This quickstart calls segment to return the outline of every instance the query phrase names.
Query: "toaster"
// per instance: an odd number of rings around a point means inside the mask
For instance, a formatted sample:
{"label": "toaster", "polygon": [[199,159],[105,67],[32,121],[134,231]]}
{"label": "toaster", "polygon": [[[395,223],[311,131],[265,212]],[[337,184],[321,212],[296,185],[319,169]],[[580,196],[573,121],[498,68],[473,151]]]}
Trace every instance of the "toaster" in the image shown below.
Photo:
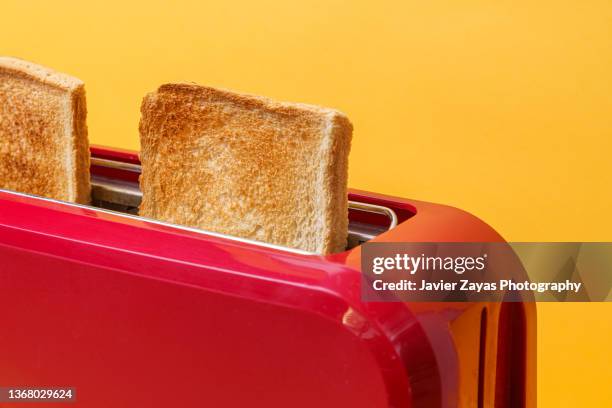
{"label": "toaster", "polygon": [[[138,217],[140,165],[137,152],[95,146],[91,148],[92,205],[79,205],[0,189],[0,387],[69,387],[75,391],[74,406],[87,407],[460,407],[522,407],[535,406],[535,309],[533,303],[448,303],[364,302],[361,298],[360,252],[363,242],[503,242],[503,238],[483,221],[468,213],[452,207],[349,189],[349,243],[345,252],[325,256]],[[30,406],[58,406],[59,402],[36,402]]]}

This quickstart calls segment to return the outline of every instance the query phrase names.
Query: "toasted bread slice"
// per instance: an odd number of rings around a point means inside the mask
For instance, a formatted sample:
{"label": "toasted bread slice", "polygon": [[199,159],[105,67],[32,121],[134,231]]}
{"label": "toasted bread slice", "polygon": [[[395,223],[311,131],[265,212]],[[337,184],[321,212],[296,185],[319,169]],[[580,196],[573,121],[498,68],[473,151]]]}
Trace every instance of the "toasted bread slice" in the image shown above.
{"label": "toasted bread slice", "polygon": [[89,149],[87,136],[85,91],[83,84],[79,79],[59,73],[38,65],[10,57],[0,57],[0,188],[22,192],[57,199],[88,204],[90,197],[89,164]]}
{"label": "toasted bread slice", "polygon": [[345,250],[347,239],[348,222],[347,179],[347,164],[353,127],[346,116],[334,110],[296,103],[281,103],[264,98],[189,84],[166,84],[144,98],[141,109],[140,129],[142,172],[140,183],[143,194],[140,215],[179,224],[323,254]]}

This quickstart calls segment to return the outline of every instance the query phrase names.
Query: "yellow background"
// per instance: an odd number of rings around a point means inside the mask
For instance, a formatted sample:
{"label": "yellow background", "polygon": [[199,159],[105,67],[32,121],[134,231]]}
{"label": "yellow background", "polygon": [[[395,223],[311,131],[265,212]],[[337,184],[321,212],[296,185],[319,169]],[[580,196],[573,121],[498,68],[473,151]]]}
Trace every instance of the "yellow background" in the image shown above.
{"label": "yellow background", "polygon": [[[612,163],[612,1],[533,0],[321,1],[105,1],[101,2],[1,0],[0,7],[0,54],[19,56],[72,74],[85,80],[88,96],[90,138],[93,143],[138,149],[139,103],[144,94],[164,82],[185,80],[265,95],[280,99],[313,103],[339,108],[349,114],[355,128],[350,165],[350,186],[357,188],[453,205],[475,213],[490,223],[509,240],[612,240]],[[611,365],[612,304],[541,304],[539,308],[538,386],[540,406],[611,406]]]}

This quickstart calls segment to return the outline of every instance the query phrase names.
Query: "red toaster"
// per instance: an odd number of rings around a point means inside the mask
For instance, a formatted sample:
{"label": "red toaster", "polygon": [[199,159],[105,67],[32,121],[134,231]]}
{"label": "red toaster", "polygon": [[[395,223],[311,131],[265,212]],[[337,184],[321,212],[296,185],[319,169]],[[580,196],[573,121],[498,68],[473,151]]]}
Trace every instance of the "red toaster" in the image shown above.
{"label": "red toaster", "polygon": [[[350,245],[344,253],[323,256],[137,217],[139,162],[137,153],[95,146],[92,150],[92,206],[84,206],[2,190],[0,194],[0,387],[71,387],[75,392],[74,405],[84,407],[455,407],[522,407],[535,405],[535,308],[530,303],[437,303],[363,302],[360,290],[360,244],[364,242],[503,241],[502,237],[478,218],[452,207],[350,190]],[[17,406],[61,406],[61,402],[35,402]]]}

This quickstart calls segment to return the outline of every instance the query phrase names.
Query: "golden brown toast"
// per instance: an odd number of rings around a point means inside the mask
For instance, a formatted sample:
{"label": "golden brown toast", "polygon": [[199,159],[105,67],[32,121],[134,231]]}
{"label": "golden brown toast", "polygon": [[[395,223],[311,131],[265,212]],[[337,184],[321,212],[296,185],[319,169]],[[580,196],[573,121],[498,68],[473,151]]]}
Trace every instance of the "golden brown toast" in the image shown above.
{"label": "golden brown toast", "polygon": [[179,224],[323,254],[345,250],[348,230],[347,172],[352,126],[346,116],[338,111],[302,104],[276,102],[265,98],[190,84],[166,84],[144,98],[141,109],[140,133],[142,170],[141,187],[143,194],[140,215]]}
{"label": "golden brown toast", "polygon": [[9,57],[0,57],[0,188],[12,190],[57,199],[82,203],[88,203],[90,199],[89,160],[89,148],[87,136],[85,91],[83,83],[78,79],[32,63]]}

